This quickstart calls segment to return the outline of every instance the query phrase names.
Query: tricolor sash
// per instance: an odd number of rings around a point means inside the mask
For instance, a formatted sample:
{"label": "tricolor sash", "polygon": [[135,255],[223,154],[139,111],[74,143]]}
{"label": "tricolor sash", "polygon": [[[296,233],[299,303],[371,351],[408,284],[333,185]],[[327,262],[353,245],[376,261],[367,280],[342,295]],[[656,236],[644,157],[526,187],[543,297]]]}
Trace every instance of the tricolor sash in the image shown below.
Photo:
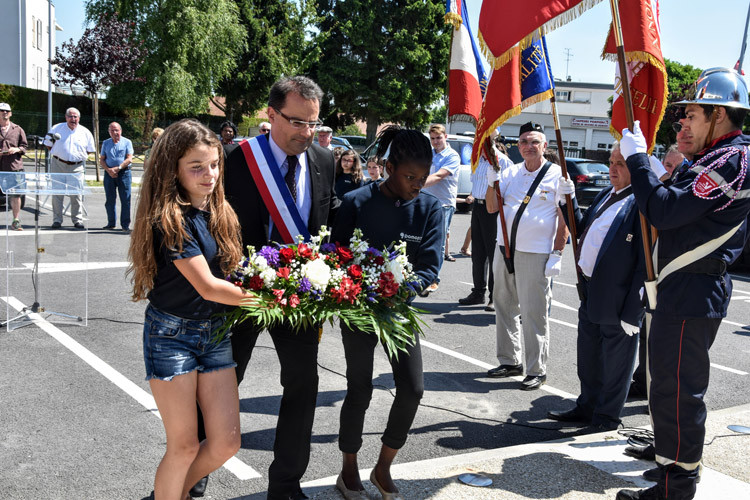
{"label": "tricolor sash", "polygon": [[243,152],[249,169],[270,216],[284,243],[290,244],[295,242],[297,235],[302,235],[306,241],[310,241],[311,236],[301,216],[272,153],[266,135],[259,136],[243,141],[239,144]]}

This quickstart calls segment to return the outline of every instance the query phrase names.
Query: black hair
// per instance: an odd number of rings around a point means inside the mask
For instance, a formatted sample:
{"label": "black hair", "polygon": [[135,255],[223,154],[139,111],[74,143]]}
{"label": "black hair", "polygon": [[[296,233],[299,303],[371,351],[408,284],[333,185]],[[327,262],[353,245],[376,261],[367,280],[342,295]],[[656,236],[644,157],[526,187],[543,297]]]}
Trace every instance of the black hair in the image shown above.
{"label": "black hair", "polygon": [[[747,110],[730,106],[722,106],[726,111],[727,117],[735,128],[741,129],[743,125],[748,112]],[[704,112],[706,119],[710,120],[712,115],[714,106],[710,105],[700,105]]]}
{"label": "black hair", "polygon": [[[397,125],[390,125],[382,130],[377,137],[378,143],[377,156],[389,161],[396,169],[401,162],[410,162],[430,166],[432,162],[432,151],[429,139],[421,132],[417,130],[407,129]],[[384,158],[387,151],[388,157]]]}
{"label": "black hair", "polygon": [[228,121],[224,121],[220,126],[219,131],[220,134],[224,129],[224,128],[228,127],[232,128],[232,129],[234,133],[234,137],[236,137],[239,135],[238,130],[235,124],[231,121],[227,120]]}
{"label": "black hair", "polygon": [[268,106],[279,111],[285,105],[286,97],[289,93],[296,93],[306,100],[317,100],[319,103],[323,97],[323,93],[320,87],[311,79],[303,76],[295,76],[293,77],[283,78],[275,82],[271,88],[269,93]]}

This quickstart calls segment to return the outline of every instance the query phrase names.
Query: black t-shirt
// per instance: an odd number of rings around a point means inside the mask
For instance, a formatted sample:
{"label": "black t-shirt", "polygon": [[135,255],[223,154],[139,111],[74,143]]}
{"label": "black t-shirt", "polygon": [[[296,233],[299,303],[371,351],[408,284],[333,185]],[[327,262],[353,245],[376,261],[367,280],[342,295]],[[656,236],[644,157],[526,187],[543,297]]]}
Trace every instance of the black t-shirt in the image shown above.
{"label": "black t-shirt", "polygon": [[214,277],[223,277],[220,266],[217,243],[209,231],[210,213],[190,207],[184,215],[183,223],[188,237],[183,243],[183,249],[180,254],[174,249],[167,249],[163,244],[163,234],[159,228],[154,227],[154,247],[157,263],[157,271],[153,288],[148,295],[148,299],[154,307],[173,315],[188,319],[208,319],[215,313],[224,311],[225,305],[203,299],[200,295],[174,264],[174,260],[203,255],[208,263]]}
{"label": "black t-shirt", "polygon": [[342,199],[345,194],[361,186],[361,182],[358,183],[354,182],[352,174],[342,173],[336,178],[335,185],[335,193],[337,198]]}

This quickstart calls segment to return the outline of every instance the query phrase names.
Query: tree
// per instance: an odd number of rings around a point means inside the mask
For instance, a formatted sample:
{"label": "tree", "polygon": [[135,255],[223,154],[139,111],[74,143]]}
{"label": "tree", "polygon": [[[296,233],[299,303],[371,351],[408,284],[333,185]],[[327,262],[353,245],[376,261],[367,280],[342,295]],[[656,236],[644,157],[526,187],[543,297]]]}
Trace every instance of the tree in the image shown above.
{"label": "tree", "polygon": [[216,89],[216,93],[225,98],[224,103],[212,97],[212,102],[225,113],[228,119],[235,121],[235,117],[253,113],[264,106],[271,86],[281,75],[305,74],[318,58],[319,50],[316,44],[317,33],[299,28],[313,25],[317,20],[313,2],[299,2],[291,0],[234,0],[238,6],[240,22],[246,33],[247,46],[237,57],[237,69],[224,77]]}
{"label": "tree", "polygon": [[104,13],[118,12],[120,17],[135,23],[137,38],[143,41],[147,54],[138,72],[139,76],[144,78],[144,83],[137,85],[129,84],[119,85],[111,90],[113,101],[121,105],[141,106],[148,105],[158,112],[169,112],[179,114],[195,114],[207,111],[208,101],[221,80],[230,74],[236,65],[236,56],[246,48],[245,33],[238,19],[239,13],[234,0],[87,0],[87,18],[94,18]]}
{"label": "tree", "polygon": [[322,56],[316,68],[316,80],[327,93],[329,100],[321,105],[325,122],[335,128],[343,128],[357,118],[367,121],[367,140],[373,140],[379,123],[396,122],[413,127],[421,127],[429,121],[432,106],[445,92],[448,64],[450,36],[443,19],[446,4],[439,0],[319,0],[318,11],[323,19],[319,26],[323,39],[321,43]]}
{"label": "tree", "polygon": [[[688,95],[690,86],[697,80],[702,70],[689,65],[684,65],[677,62],[665,58],[665,65],[668,77],[668,103],[677,102],[686,98],[691,98],[694,96]],[[668,106],[661,124],[657,132],[656,143],[661,144],[667,147],[676,142],[676,133],[672,128],[672,124],[679,119],[678,115],[679,109],[673,106]]]}
{"label": "tree", "polygon": [[58,48],[52,64],[57,66],[56,84],[78,84],[85,88],[93,100],[93,133],[97,149],[95,153],[96,178],[99,182],[99,151],[98,94],[111,86],[128,81],[140,80],[135,74],[143,58],[142,42],[133,41],[133,23],[119,21],[116,14],[102,16],[93,27],[87,28],[77,43],[71,39],[62,44],[62,50]]}

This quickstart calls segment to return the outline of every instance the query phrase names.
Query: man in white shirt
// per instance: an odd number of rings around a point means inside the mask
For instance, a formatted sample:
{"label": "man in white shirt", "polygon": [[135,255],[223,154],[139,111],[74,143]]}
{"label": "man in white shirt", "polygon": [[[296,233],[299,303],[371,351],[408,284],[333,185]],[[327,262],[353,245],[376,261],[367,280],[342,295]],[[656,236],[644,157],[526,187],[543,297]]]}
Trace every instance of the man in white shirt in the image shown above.
{"label": "man in white shirt", "polygon": [[317,133],[318,140],[318,144],[322,147],[326,148],[332,151],[334,147],[331,143],[332,135],[333,130],[329,127],[323,126],[318,129],[318,135]]}
{"label": "man in white shirt", "polygon": [[581,392],[573,409],[565,411],[550,411],[547,416],[555,421],[589,423],[594,431],[599,432],[617,429],[621,421],[620,416],[626,400],[638,344],[638,332],[645,312],[639,293],[645,279],[645,256],[642,245],[639,214],[631,186],[630,174],[618,144],[614,145],[610,158],[610,177],[612,188],[602,191],[582,217],[577,217],[579,240],[577,264],[581,278],[582,297],[579,312],[577,347],[577,363]]}
{"label": "man in white shirt", "polygon": [[[67,122],[54,125],[48,134],[44,142],[50,153],[50,173],[67,174],[78,174],[82,177],[85,171],[85,163],[89,154],[95,153],[96,147],[92,134],[87,128],[79,124],[80,118],[80,112],[75,108],[67,108],[65,116]],[[84,229],[81,208],[82,195],[70,195],[70,214],[74,227],[78,229]],[[61,227],[63,219],[63,195],[54,195],[52,199],[53,219],[52,229],[57,229]],[[75,184],[82,181],[82,179],[73,178],[65,184]],[[53,139],[56,133],[60,135],[59,139]]]}
{"label": "man in white shirt", "polygon": [[[525,357],[526,376],[521,385],[521,390],[535,390],[546,382],[546,364],[549,346],[548,312],[551,302],[551,277],[559,275],[561,268],[561,256],[569,233],[558,205],[562,197],[572,192],[571,182],[562,177],[560,166],[546,162],[543,156],[547,143],[541,124],[530,122],[520,126],[519,149],[524,161],[498,173],[488,168],[488,186],[485,198],[488,212],[498,212],[497,200],[493,188],[495,181],[499,181],[511,250],[514,272],[510,272],[504,258],[505,254],[500,222],[498,222],[498,243],[493,260],[494,280],[493,300],[496,306],[497,357],[501,365],[488,371],[488,376],[497,378],[521,375],[525,369],[522,362]],[[522,359],[521,332],[524,336],[525,355]],[[514,231],[514,221],[519,212],[518,222]],[[536,188],[531,192],[532,185],[538,182]]]}

